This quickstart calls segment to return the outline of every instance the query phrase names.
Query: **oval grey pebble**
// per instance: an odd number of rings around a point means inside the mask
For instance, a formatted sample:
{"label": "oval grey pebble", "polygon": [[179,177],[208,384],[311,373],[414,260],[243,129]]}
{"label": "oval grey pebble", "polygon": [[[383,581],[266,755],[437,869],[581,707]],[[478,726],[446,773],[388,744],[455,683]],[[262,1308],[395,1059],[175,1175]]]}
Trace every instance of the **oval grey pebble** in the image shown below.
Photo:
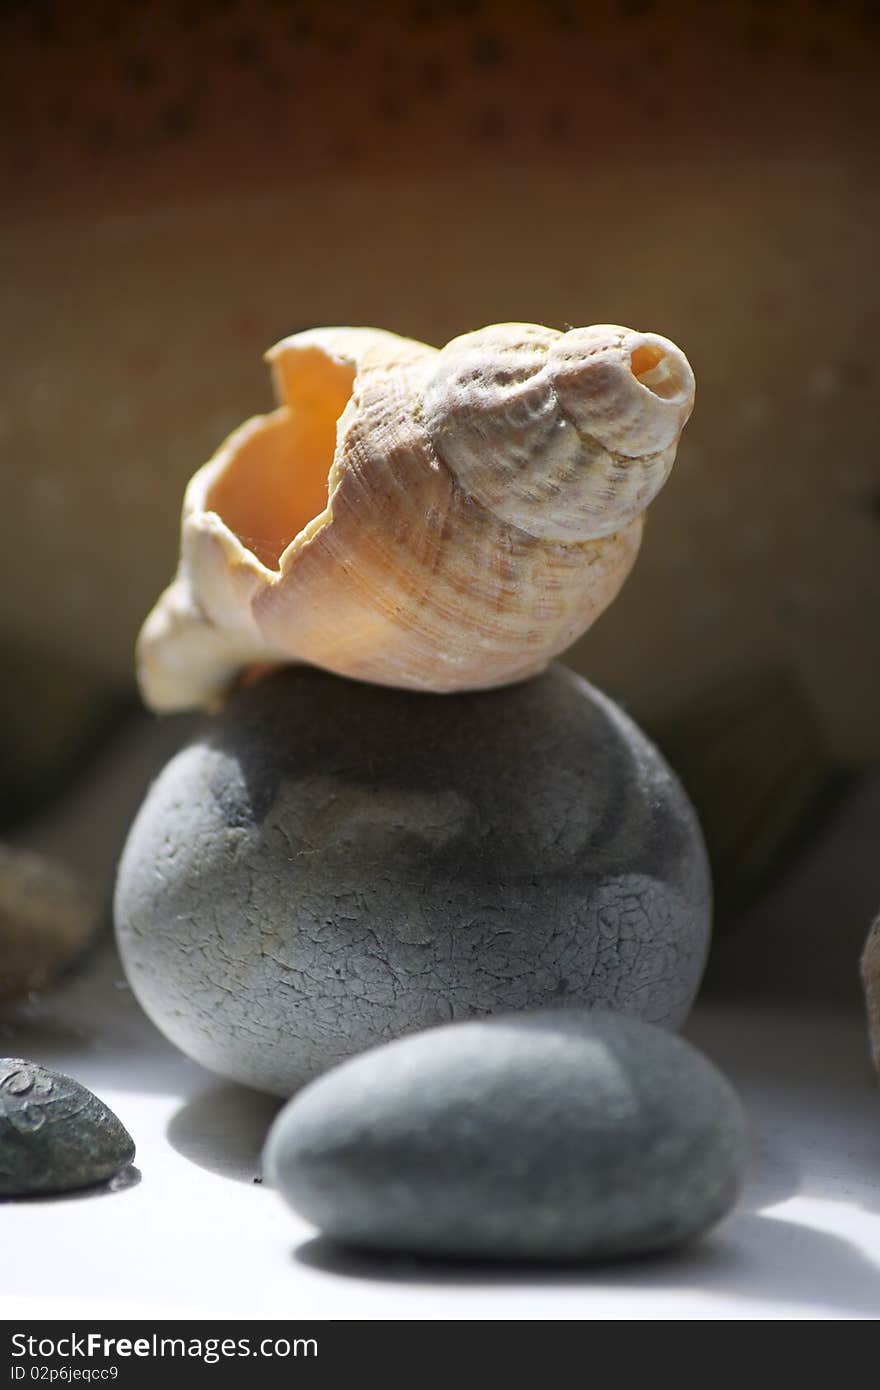
{"label": "oval grey pebble", "polygon": [[305,668],[290,668],[237,693],[197,739],[173,759],[155,782],[130,832],[117,880],[116,923],[121,954],[133,990],[151,1018],[183,1051],[222,1076],[285,1096],[328,1067],[381,1042],[452,1020],[567,1003],[601,1005],[675,1028],[684,1020],[699,984],[710,934],[710,883],[700,830],[688,799],[655,748],[617,706],[569,670],[556,665],[534,680],[492,691],[437,696],[363,685]]}
{"label": "oval grey pebble", "polygon": [[109,1108],[89,1090],[70,1077],[20,1058],[0,1058],[0,1198],[59,1193],[107,1182],[131,1164],[136,1148],[128,1132]]}
{"label": "oval grey pebble", "polygon": [[271,1129],[264,1157],[266,1176],[298,1213],[339,1243],[382,1252],[470,1259],[591,1260],[662,1250],[698,1236],[730,1211],[742,1183],[747,1159],[746,1125],[738,1098],[720,1073],[685,1040],[643,1022],[610,1012],[566,1009],[450,1025],[371,1050],[310,1084],[284,1108]]}

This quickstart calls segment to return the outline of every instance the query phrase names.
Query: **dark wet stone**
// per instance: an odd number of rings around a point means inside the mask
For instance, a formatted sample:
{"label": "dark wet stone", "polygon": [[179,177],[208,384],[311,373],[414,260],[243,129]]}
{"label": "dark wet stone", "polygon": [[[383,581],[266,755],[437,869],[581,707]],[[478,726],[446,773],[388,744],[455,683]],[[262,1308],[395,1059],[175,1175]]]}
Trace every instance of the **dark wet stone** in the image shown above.
{"label": "dark wet stone", "polygon": [[742,1183],[747,1159],[746,1125],[739,1103],[728,1083],[700,1053],[675,1035],[616,1013],[570,1009],[451,1025],[373,1049],[313,1082],[284,1108],[270,1132],[264,1157],[265,1174],[298,1213],[335,1240],[367,1250],[461,1259],[590,1260],[662,1250],[700,1236],[731,1209]]}
{"label": "dark wet stone", "polygon": [[601,1004],[676,1028],[684,1020],[701,978],[710,930],[710,887],[701,835],[690,804],[656,749],[614,704],[573,673],[557,665],[535,680],[493,691],[434,696],[359,684],[305,668],[291,668],[240,692],[160,774],[138,815],[122,858],[116,894],[116,923],[122,957],[134,991],[154,1021],[188,1055],[228,1078],[283,1095],[345,1057],[402,1034],[455,1019],[565,1003]]}
{"label": "dark wet stone", "polygon": [[134,1142],[115,1115],[89,1090],[70,1077],[22,1059],[0,1058],[0,1198],[65,1192],[106,1182],[131,1164],[135,1153]]}

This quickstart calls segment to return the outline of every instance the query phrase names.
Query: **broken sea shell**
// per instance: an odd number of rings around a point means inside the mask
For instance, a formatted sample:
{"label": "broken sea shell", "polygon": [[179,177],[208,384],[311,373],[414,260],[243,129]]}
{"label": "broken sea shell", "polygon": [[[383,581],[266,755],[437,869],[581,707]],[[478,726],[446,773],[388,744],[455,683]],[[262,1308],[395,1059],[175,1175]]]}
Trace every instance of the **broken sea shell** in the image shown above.
{"label": "broken sea shell", "polygon": [[590,626],[616,595],[636,558],[644,511],[670,473],[680,433],[693,407],[694,376],[682,352],[666,338],[607,324],[561,332],[533,324],[498,324],[454,339],[440,350],[375,329],[323,328],[287,337],[268,353],[281,406],[239,427],[189,483],[184,501],[179,572],[148,617],[138,642],[138,675],[146,702],[160,710],[213,704],[249,666],[305,661],[338,674],[379,684],[437,692],[498,686],[536,674]]}

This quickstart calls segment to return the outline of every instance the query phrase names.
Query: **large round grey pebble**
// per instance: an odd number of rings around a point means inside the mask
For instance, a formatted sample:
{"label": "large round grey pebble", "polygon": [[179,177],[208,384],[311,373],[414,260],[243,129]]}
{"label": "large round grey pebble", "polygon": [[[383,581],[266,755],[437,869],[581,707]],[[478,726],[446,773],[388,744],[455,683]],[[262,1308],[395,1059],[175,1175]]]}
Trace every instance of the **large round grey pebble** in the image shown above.
{"label": "large round grey pebble", "polygon": [[685,1018],[701,977],[709,937],[710,887],[702,839],[692,808],[658,752],[614,703],[559,665],[533,681],[491,692],[434,696],[358,684],[305,668],[289,669],[240,692],[166,768],[152,788],[131,831],[117,880],[116,917],[121,954],[133,989],[156,1025],[193,1058],[229,1078],[284,1095],[337,1061],[395,1036],[458,1018],[574,1001],[601,1004],[675,1027]]}
{"label": "large round grey pebble", "polygon": [[89,1090],[70,1077],[22,1059],[0,1058],[0,1198],[64,1192],[102,1183],[117,1175],[133,1161],[135,1149],[132,1139],[114,1113]]}
{"label": "large round grey pebble", "polygon": [[743,1177],[747,1150],[743,1115],[731,1087],[702,1055],[678,1037],[633,1018],[578,1008],[451,1025],[389,1044],[349,1061],[307,1087],[284,1108],[270,1132],[265,1155],[266,1174],[295,1210],[333,1239],[367,1249],[443,1257],[517,1259],[592,1259],[665,1249],[699,1235],[731,1209]]}

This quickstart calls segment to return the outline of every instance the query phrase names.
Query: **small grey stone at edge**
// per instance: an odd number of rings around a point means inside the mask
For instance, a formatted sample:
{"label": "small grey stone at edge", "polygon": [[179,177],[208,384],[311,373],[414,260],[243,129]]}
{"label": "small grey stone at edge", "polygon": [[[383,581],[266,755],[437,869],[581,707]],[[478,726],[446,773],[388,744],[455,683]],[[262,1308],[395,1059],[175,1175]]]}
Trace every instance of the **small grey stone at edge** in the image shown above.
{"label": "small grey stone at edge", "polygon": [[107,1182],[130,1165],[135,1155],[135,1144],[117,1117],[93,1093],[72,1078],[23,1059],[4,1058],[0,1060],[0,1199],[71,1191]]}
{"label": "small grey stone at edge", "polygon": [[575,1008],[448,1025],[379,1047],[332,1070],[288,1103],[271,1130],[264,1155],[266,1175],[298,1213],[338,1242],[371,1251],[461,1259],[592,1260],[658,1251],[698,1237],[731,1210],[744,1178],[748,1149],[744,1116],[736,1096],[719,1072],[690,1044],[662,1029],[623,1015]]}

